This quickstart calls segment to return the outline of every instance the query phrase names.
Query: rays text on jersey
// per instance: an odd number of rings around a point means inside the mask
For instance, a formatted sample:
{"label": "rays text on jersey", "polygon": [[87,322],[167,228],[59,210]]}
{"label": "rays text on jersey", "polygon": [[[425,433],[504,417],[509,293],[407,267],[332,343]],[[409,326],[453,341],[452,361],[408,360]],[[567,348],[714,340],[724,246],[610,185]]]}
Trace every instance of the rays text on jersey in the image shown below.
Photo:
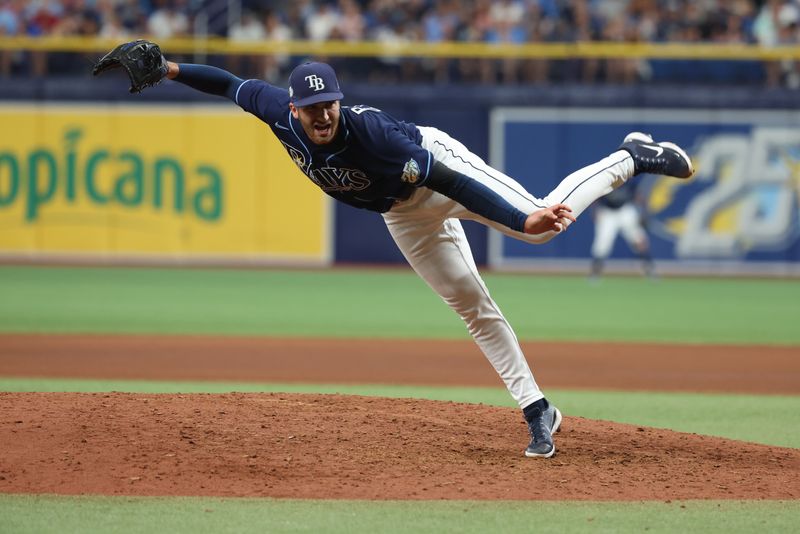
{"label": "rays text on jersey", "polygon": [[327,192],[344,191],[360,191],[369,187],[372,182],[363,171],[356,169],[352,169],[332,167],[321,167],[323,168],[308,169],[307,174],[322,190]]}

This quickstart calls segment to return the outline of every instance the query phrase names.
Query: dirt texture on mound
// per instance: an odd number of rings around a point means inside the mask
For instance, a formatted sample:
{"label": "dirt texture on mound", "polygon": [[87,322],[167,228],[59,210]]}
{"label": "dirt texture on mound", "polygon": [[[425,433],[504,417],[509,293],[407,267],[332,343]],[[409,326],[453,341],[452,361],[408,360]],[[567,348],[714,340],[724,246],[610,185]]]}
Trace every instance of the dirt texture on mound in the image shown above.
{"label": "dirt texture on mound", "polygon": [[563,431],[557,434],[558,455],[548,460],[526,458],[521,454],[529,438],[517,409],[410,399],[391,399],[336,395],[252,394],[0,393],[0,493],[235,496],[340,499],[672,500],[677,499],[800,499],[800,451],[709,437],[564,416]]}
{"label": "dirt texture on mound", "polygon": [[[418,400],[316,395],[269,394],[181,395],[42,393],[0,393],[0,493],[247,496],[380,499],[541,499],[545,500],[800,499],[800,451],[573,417],[566,412],[562,431],[556,437],[558,454],[550,460],[527,459],[521,454],[529,438],[518,409]],[[502,383],[472,341],[231,338],[206,336],[26,335],[0,334],[0,377],[278,382],[418,384],[502,387]],[[701,391],[800,394],[798,347],[733,347],[729,346],[527,342],[523,345],[540,385],[547,389],[558,387],[634,390]]]}

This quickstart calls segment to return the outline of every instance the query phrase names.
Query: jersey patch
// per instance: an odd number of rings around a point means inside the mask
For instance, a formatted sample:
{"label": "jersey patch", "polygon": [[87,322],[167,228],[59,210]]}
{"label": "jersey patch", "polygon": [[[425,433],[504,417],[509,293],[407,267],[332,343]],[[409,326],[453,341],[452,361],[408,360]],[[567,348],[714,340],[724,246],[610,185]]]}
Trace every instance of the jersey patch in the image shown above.
{"label": "jersey patch", "polygon": [[401,178],[402,181],[412,184],[416,183],[419,177],[420,169],[418,164],[414,158],[408,160],[404,166]]}

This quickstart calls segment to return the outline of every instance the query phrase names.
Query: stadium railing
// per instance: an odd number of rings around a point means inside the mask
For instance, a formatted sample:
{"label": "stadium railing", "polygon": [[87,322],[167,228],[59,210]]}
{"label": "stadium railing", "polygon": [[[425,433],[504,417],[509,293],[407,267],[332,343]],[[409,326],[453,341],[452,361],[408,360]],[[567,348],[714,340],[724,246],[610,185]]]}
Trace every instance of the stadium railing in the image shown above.
{"label": "stadium railing", "polygon": [[[350,42],[346,41],[273,41],[239,42],[221,38],[194,39],[190,38],[159,40],[161,48],[172,53],[191,54],[251,55],[257,54],[323,55],[341,57],[388,57],[478,58],[557,59],[584,58],[633,58],[699,60],[751,60],[774,61],[800,59],[800,45],[791,45],[768,47],[746,44],[690,43],[634,43],[598,42],[499,44],[471,42],[396,42],[388,43],[373,41]],[[0,50],[11,51],[79,52],[100,52],[109,50],[120,43],[121,39],[67,36],[47,36],[43,37],[0,37]]]}

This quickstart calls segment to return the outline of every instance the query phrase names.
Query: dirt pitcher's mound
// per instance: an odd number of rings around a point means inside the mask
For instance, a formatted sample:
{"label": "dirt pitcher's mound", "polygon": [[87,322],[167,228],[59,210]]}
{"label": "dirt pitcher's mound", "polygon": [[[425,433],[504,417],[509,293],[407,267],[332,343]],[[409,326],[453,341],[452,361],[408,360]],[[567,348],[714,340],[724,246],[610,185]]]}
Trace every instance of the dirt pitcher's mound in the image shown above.
{"label": "dirt pitcher's mound", "polygon": [[582,499],[601,500],[736,499],[800,499],[800,451],[566,416],[557,440],[558,454],[550,460],[527,459],[521,454],[528,437],[518,409],[419,400],[330,395],[264,394],[186,395],[148,394],[0,393],[0,492],[80,494],[244,496],[307,498],[408,499]]}

